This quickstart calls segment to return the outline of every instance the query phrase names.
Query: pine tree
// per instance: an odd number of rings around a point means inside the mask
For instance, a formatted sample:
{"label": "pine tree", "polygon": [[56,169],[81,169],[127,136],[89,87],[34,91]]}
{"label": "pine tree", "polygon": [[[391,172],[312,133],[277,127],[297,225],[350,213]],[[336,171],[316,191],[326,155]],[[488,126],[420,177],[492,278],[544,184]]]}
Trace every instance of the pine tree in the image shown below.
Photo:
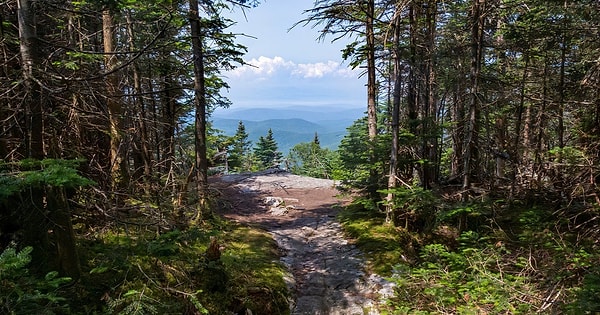
{"label": "pine tree", "polygon": [[242,121],[239,121],[238,126],[236,133],[232,138],[232,148],[229,155],[229,161],[232,168],[237,171],[249,171],[252,163],[249,155],[252,143],[248,138],[250,137],[246,131],[245,126]]}
{"label": "pine tree", "polygon": [[268,168],[278,163],[282,157],[282,153],[278,151],[278,146],[273,136],[273,132],[270,128],[267,133],[266,137],[261,136],[258,141],[254,150],[256,156],[264,168]]}

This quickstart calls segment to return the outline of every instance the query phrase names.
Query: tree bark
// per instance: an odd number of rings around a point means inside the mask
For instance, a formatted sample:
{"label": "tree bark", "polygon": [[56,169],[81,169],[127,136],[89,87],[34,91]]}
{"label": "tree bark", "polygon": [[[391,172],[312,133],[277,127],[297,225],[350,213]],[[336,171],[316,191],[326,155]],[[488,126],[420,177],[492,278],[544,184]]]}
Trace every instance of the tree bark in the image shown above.
{"label": "tree bark", "polygon": [[163,94],[164,98],[162,101],[162,125],[163,123],[162,155],[165,172],[172,173],[173,164],[175,157],[175,148],[176,106],[175,95],[172,95],[172,90],[174,86],[170,73],[172,70],[169,64],[169,60],[165,59],[164,63],[161,66],[161,77],[163,85],[162,88],[164,92]]}
{"label": "tree bark", "polygon": [[102,10],[102,22],[104,58],[104,64],[106,75],[106,101],[108,116],[108,130],[110,139],[109,156],[110,161],[109,168],[113,187],[124,187],[126,184],[127,174],[126,161],[121,157],[120,148],[122,141],[121,130],[122,110],[119,95],[119,79],[114,72],[118,65],[118,60],[115,51],[113,28],[114,29],[112,14],[109,9]]}
{"label": "tree bark", "polygon": [[[43,141],[43,112],[41,87],[34,78],[34,70],[38,60],[35,49],[39,43],[35,29],[35,15],[32,0],[18,0],[18,19],[20,50],[23,83],[25,123],[24,141],[26,157],[41,160],[45,157]],[[44,270],[49,260],[48,251],[50,247],[47,231],[47,221],[44,215],[44,189],[34,188],[29,194],[23,213],[20,217],[20,224],[24,229],[24,243],[33,247],[32,258],[34,268]]]}
{"label": "tree bark", "polygon": [[[32,257],[34,267],[43,271],[48,271],[52,269],[50,255],[52,247],[48,235],[48,229],[52,230],[55,236],[54,242],[57,250],[56,263],[61,273],[76,279],[80,276],[80,268],[67,200],[62,189],[52,188],[45,189],[34,187],[28,193],[30,202],[23,212],[20,223],[24,228],[24,238],[27,245],[31,245],[34,249]],[[18,21],[21,62],[25,97],[24,98],[27,133],[26,141],[27,145],[27,157],[42,160],[46,157],[43,139],[44,131],[44,122],[43,115],[46,99],[42,92],[42,88],[35,73],[40,61],[37,53],[41,47],[36,31],[35,11],[31,0],[18,0]]]}
{"label": "tree bark", "polygon": [[[464,146],[463,138],[465,125],[464,121],[465,115],[465,111],[464,107],[465,101],[462,96],[463,87],[460,81],[458,81],[454,90],[453,97],[453,102],[451,110],[451,120],[456,124],[451,128],[452,146],[452,150],[450,179],[452,180],[459,179],[463,174],[463,165],[464,167],[463,158],[463,144]],[[461,68],[459,68],[459,74],[462,73]]]}
{"label": "tree bark", "polygon": [[367,113],[368,135],[370,147],[370,164],[372,165],[369,169],[369,184],[367,191],[370,197],[375,200],[380,200],[377,191],[378,173],[374,166],[376,163],[377,157],[375,151],[378,131],[377,130],[377,84],[376,80],[375,47],[374,19],[375,11],[375,0],[367,0],[366,11],[366,19],[365,30],[366,34],[367,56]]}
{"label": "tree bark", "polygon": [[437,126],[438,122],[437,117],[436,77],[434,57],[436,29],[436,25],[437,1],[429,1],[427,6],[426,17],[427,26],[426,43],[427,48],[425,52],[426,58],[425,66],[426,80],[426,92],[427,102],[425,110],[423,131],[424,140],[423,157],[427,160],[423,167],[423,188],[427,189],[431,188],[432,184],[438,181],[438,166],[439,168]]}
{"label": "tree bark", "polygon": [[367,107],[368,125],[368,135],[370,140],[374,141],[377,135],[377,106],[376,102],[377,88],[376,76],[375,53],[375,44],[374,23],[375,5],[374,0],[367,0],[366,34],[367,56],[367,99],[368,103]]}
{"label": "tree bark", "polygon": [[64,275],[76,280],[81,276],[81,269],[79,260],[71,218],[71,214],[66,192],[64,188],[56,187],[49,187],[47,190],[48,194],[47,205],[53,225],[52,229],[56,246],[56,262],[59,272]]}
{"label": "tree bark", "polygon": [[[148,179],[151,175],[151,155],[149,145],[147,127],[147,118],[146,107],[143,100],[142,93],[142,88],[140,71],[138,63],[134,62],[132,65],[133,71],[133,88],[134,94],[133,98],[136,110],[136,124],[137,128],[136,133],[136,140],[134,145],[136,150],[134,159],[136,162],[134,176],[136,180],[141,178]],[[136,50],[134,39],[134,35],[133,20],[129,11],[125,15],[127,23],[128,43],[130,52]]]}
{"label": "tree bark", "polygon": [[42,160],[45,156],[43,142],[43,115],[41,86],[37,82],[34,76],[34,67],[37,61],[36,48],[39,48],[37,35],[35,29],[35,15],[32,0],[18,0],[18,18],[20,49],[21,62],[25,97],[24,98],[26,117],[26,127],[27,133],[25,141],[27,156],[33,158]]}
{"label": "tree bark", "polygon": [[199,221],[202,217],[202,211],[206,210],[206,204],[208,192],[208,183],[207,172],[208,166],[207,157],[206,134],[206,111],[207,105],[205,79],[204,76],[204,52],[201,25],[200,22],[198,0],[189,0],[189,9],[190,7],[189,18],[190,23],[194,71],[194,90],[195,124],[195,168],[196,188],[199,200],[196,216],[193,221]]}
{"label": "tree bark", "polygon": [[471,98],[469,106],[465,136],[465,144],[464,146],[465,152],[463,157],[464,163],[463,189],[470,189],[474,179],[478,174],[478,167],[480,159],[479,154],[479,123],[480,117],[479,84],[479,79],[483,54],[483,43],[485,22],[484,11],[487,0],[473,0],[471,11],[471,48],[470,93]]}
{"label": "tree bark", "polygon": [[394,66],[393,71],[394,85],[392,95],[391,128],[392,141],[391,142],[388,181],[388,193],[386,199],[387,203],[386,212],[386,223],[392,223],[394,206],[393,202],[394,196],[392,190],[397,187],[398,161],[399,149],[400,115],[401,85],[402,87],[402,67],[400,55],[400,38],[401,34],[400,30],[400,26],[402,19],[401,12],[396,11],[394,25],[394,36],[392,52]]}

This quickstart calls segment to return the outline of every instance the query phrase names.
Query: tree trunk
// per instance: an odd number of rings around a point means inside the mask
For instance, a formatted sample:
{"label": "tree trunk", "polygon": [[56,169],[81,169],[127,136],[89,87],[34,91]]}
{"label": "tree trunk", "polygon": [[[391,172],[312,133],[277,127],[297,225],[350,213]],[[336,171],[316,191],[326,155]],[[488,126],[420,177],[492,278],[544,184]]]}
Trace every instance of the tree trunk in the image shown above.
{"label": "tree trunk", "polygon": [[566,89],[565,84],[565,77],[566,57],[567,47],[568,43],[566,42],[565,35],[562,35],[561,52],[560,70],[559,83],[559,91],[558,110],[557,114],[558,122],[557,126],[558,144],[559,148],[564,148],[565,144],[565,135],[564,118],[565,96]]}
{"label": "tree trunk", "polygon": [[541,106],[538,110],[535,119],[537,126],[536,125],[537,133],[535,139],[535,147],[533,156],[534,158],[533,164],[531,168],[538,183],[539,188],[543,179],[542,173],[543,174],[546,167],[544,162],[542,148],[543,150],[544,141],[546,133],[545,131],[547,116],[546,110],[548,107],[548,98],[549,100],[548,91],[548,74],[551,61],[548,60],[548,55],[546,54],[543,60],[544,64],[542,83],[542,97]]}
{"label": "tree trunk", "polygon": [[76,280],[81,276],[81,270],[75,240],[75,235],[73,230],[69,205],[65,189],[57,187],[49,187],[47,191],[48,192],[47,205],[53,226],[52,229],[56,246],[57,253],[56,258],[58,270],[61,274]]}
{"label": "tree trunk", "polygon": [[[409,23],[410,27],[409,36],[409,52],[410,50],[407,95],[407,111],[408,121],[407,123],[409,132],[416,137],[418,133],[418,109],[420,105],[418,82],[418,19],[419,12],[418,3],[412,1],[409,7]],[[410,169],[411,173],[415,173],[416,167],[414,164]],[[411,157],[415,160],[419,159],[418,155]]]}
{"label": "tree trunk", "polygon": [[369,169],[369,184],[367,191],[370,197],[374,200],[380,200],[377,191],[378,187],[377,184],[379,180],[377,171],[374,166],[377,158],[375,151],[378,131],[377,130],[377,84],[376,80],[375,47],[374,21],[375,7],[375,0],[367,0],[366,15],[366,21],[365,30],[366,34],[367,56],[367,112],[368,134],[370,146],[370,162],[371,166]]}
{"label": "tree trunk", "polygon": [[118,65],[117,57],[115,53],[115,48],[113,34],[114,29],[112,15],[109,9],[104,9],[102,12],[103,47],[104,51],[104,63],[106,75],[106,102],[108,114],[108,129],[110,140],[109,152],[111,181],[114,187],[122,187],[126,186],[126,175],[127,169],[120,153],[120,147],[122,142],[121,129],[122,110],[119,95],[119,78],[114,72]]}
{"label": "tree trunk", "polygon": [[[24,237],[26,245],[31,245],[34,249],[32,257],[34,268],[48,272],[52,246],[49,241],[48,234],[50,228],[56,235],[55,243],[58,255],[56,257],[57,266],[62,273],[76,279],[80,276],[80,269],[70,215],[67,209],[68,204],[64,194],[53,189],[32,188],[27,194],[30,198],[30,202],[23,212],[20,223],[24,228]],[[35,77],[35,70],[39,63],[39,57],[36,52],[41,48],[35,29],[35,13],[32,0],[18,0],[18,21],[22,72],[25,95],[24,99],[27,134],[26,140],[28,157],[40,160],[44,159],[46,155],[43,141],[44,127],[43,112],[46,99],[43,95],[42,88]],[[62,233],[69,230],[71,233]]]}
{"label": "tree trunk", "polygon": [[367,110],[368,122],[368,135],[370,140],[374,141],[377,135],[377,106],[376,102],[377,88],[376,76],[375,53],[375,44],[374,23],[375,5],[374,0],[367,0],[366,34],[367,56],[367,96],[368,106]]}
{"label": "tree trunk", "polygon": [[480,161],[479,152],[479,123],[480,117],[479,84],[479,80],[483,50],[484,29],[485,25],[484,10],[486,4],[486,0],[473,0],[471,12],[471,49],[470,94],[471,98],[468,111],[467,123],[465,133],[465,144],[464,146],[465,152],[463,157],[464,163],[463,189],[469,189],[474,179],[478,174],[479,169],[478,166]]}
{"label": "tree trunk", "polygon": [[195,172],[196,186],[199,202],[196,215],[193,221],[199,221],[202,217],[202,211],[206,210],[206,204],[208,192],[208,187],[207,168],[208,170],[206,139],[206,110],[207,106],[206,91],[204,73],[204,57],[202,33],[199,14],[198,0],[189,0],[189,5],[190,9],[189,16],[191,31],[192,48],[194,69],[194,94],[195,116]]}
{"label": "tree trunk", "polygon": [[39,49],[37,36],[35,32],[35,15],[32,0],[18,0],[18,17],[20,48],[21,61],[24,90],[25,95],[24,100],[26,116],[26,127],[27,133],[25,141],[27,156],[36,159],[43,159],[45,155],[44,151],[43,140],[42,98],[41,87],[36,81],[34,77],[34,68],[37,61],[36,49]]}
{"label": "tree trunk", "polygon": [[[39,60],[35,50],[39,43],[35,29],[35,15],[32,0],[18,0],[18,20],[21,62],[23,81],[25,124],[24,141],[26,157],[41,160],[45,157],[43,142],[43,112],[41,87],[34,78],[34,69]],[[24,243],[33,247],[32,260],[35,269],[45,269],[49,259],[49,252],[50,245],[47,233],[47,221],[44,215],[44,193],[42,189],[37,188],[30,191],[23,213],[20,217],[20,224],[24,229]]]}
{"label": "tree trunk", "polygon": [[[528,77],[529,59],[527,51],[524,56],[525,60],[525,66],[524,64],[523,74],[521,78],[520,89],[519,105],[517,110],[517,114],[515,126],[515,138],[513,146],[515,161],[519,160],[521,155],[520,152],[521,136],[521,127],[523,125],[523,133],[522,141],[523,143],[523,160],[526,161],[529,155],[528,153],[531,134],[530,118],[531,112],[530,105],[526,112],[525,107],[525,101],[526,81]],[[526,124],[523,124],[523,115],[525,111]]]}
{"label": "tree trunk", "polygon": [[437,122],[438,124],[437,115],[436,83],[436,78],[434,57],[436,29],[436,18],[437,8],[436,1],[429,1],[426,14],[427,27],[426,42],[427,49],[425,53],[426,55],[425,69],[426,79],[426,90],[427,104],[426,104],[423,130],[425,142],[424,140],[423,157],[427,160],[423,167],[423,188],[429,189],[433,183],[437,182],[439,173],[438,170],[439,166],[438,149]]}
{"label": "tree trunk", "polygon": [[400,109],[402,73],[402,67],[400,55],[400,38],[401,34],[400,30],[401,16],[401,12],[396,11],[394,26],[394,36],[392,52],[393,60],[393,71],[394,85],[392,95],[391,128],[392,139],[389,165],[388,192],[386,199],[387,203],[386,212],[386,223],[390,223],[393,222],[393,214],[394,206],[393,202],[394,196],[392,190],[397,187],[398,161],[399,149]]}
{"label": "tree trunk", "polygon": [[[175,96],[171,94],[174,86],[170,73],[172,70],[169,64],[169,60],[165,59],[164,63],[161,66],[161,77],[163,85],[162,113],[163,136],[162,143],[162,155],[164,167],[164,171],[172,175],[173,169],[173,164],[175,157],[175,148],[176,108]],[[166,55],[165,58],[169,58]]]}
{"label": "tree trunk", "polygon": [[[137,131],[136,140],[134,144],[136,151],[135,155],[139,158],[135,158],[136,162],[134,176],[136,179],[143,178],[148,179],[151,175],[151,155],[149,145],[147,127],[147,121],[146,108],[143,100],[141,79],[139,66],[137,62],[132,63],[133,73],[133,90],[134,94],[133,98],[136,110]],[[134,39],[134,35],[133,20],[129,11],[124,15],[126,16],[129,50],[134,52],[136,49]]]}
{"label": "tree trunk", "polygon": [[465,114],[464,105],[465,101],[462,96],[462,86],[460,80],[454,89],[453,102],[451,109],[451,121],[455,122],[455,125],[451,128],[452,150],[450,180],[452,181],[461,177],[463,173],[463,143],[464,145],[462,134],[463,136],[465,126],[464,122]]}

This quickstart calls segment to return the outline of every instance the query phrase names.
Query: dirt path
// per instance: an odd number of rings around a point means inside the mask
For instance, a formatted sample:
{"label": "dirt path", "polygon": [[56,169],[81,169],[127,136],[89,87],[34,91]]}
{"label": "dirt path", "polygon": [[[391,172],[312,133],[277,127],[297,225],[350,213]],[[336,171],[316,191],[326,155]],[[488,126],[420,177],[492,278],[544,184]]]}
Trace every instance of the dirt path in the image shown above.
{"label": "dirt path", "polygon": [[251,175],[227,175],[219,178],[218,185],[231,207],[223,213],[227,218],[247,224],[258,225],[271,233],[282,249],[283,254],[280,260],[288,267],[291,276],[287,280],[295,298],[290,307],[293,314],[380,314],[376,310],[382,295],[386,295],[392,292],[391,285],[377,275],[367,275],[364,270],[364,260],[360,251],[343,237],[340,225],[336,220],[337,207],[342,201],[336,198],[337,192],[332,181],[298,176],[285,173],[274,173],[265,172]]}

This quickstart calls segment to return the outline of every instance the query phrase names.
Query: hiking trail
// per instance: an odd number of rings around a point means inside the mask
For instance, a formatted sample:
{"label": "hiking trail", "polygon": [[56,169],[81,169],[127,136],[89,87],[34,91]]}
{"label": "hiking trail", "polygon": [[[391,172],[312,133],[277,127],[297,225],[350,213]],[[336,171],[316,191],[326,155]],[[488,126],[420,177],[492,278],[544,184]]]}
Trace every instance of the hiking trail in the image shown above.
{"label": "hiking trail", "polygon": [[289,173],[272,170],[258,173],[246,174],[223,175],[216,179],[216,185],[229,205],[220,213],[227,218],[245,224],[257,226],[269,232],[277,242],[282,252],[281,260],[290,272],[285,279],[293,296],[290,306],[291,314],[333,315],[380,314],[377,310],[385,297],[393,294],[393,285],[376,274],[367,274],[363,254],[351,241],[345,238],[340,224],[336,219],[338,208],[345,201],[336,197],[339,193],[333,180],[319,179],[295,175]]}

